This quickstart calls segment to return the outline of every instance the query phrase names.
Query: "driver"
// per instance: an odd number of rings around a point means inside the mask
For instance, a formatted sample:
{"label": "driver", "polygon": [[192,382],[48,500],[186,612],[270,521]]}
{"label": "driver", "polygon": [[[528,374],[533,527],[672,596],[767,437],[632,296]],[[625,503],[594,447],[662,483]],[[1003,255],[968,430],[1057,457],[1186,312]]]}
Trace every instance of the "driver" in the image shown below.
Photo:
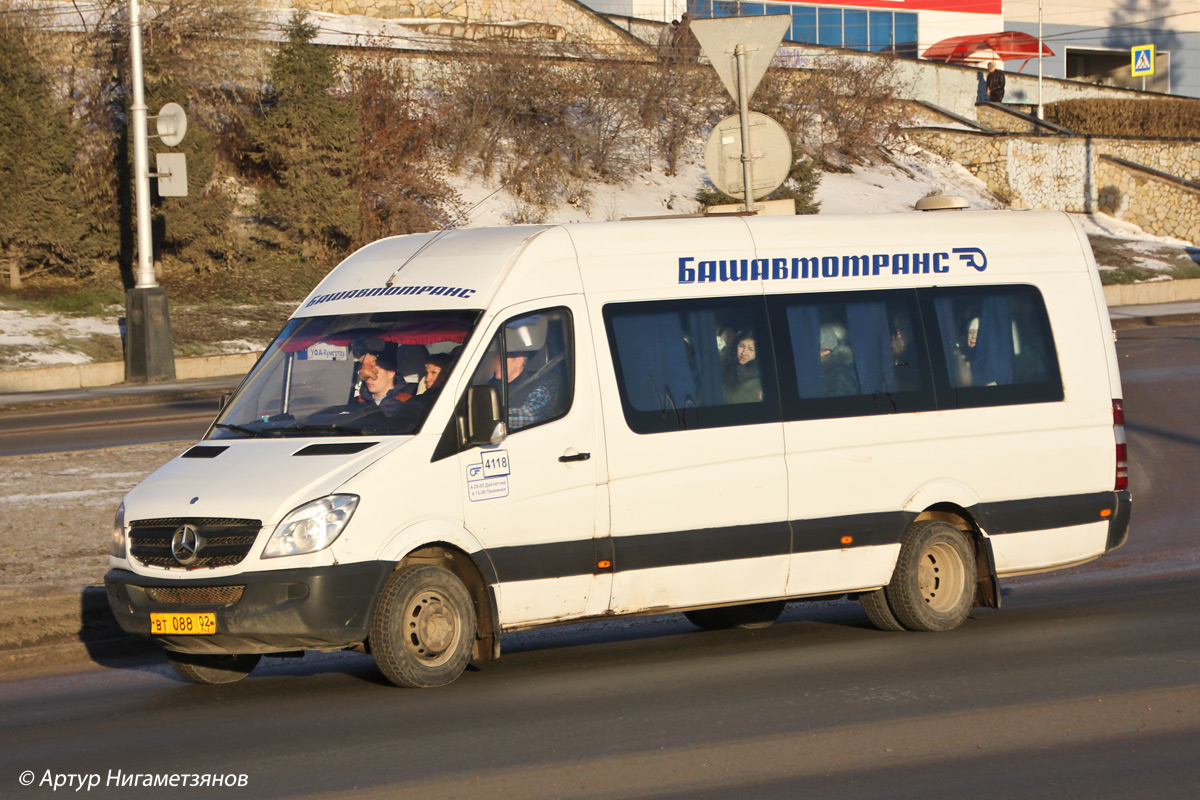
{"label": "driver", "polygon": [[562,393],[562,376],[557,368],[539,376],[526,376],[526,381],[518,381],[526,372],[526,365],[537,351],[528,352],[511,352],[506,355],[506,369],[502,371],[498,354],[494,358],[492,384],[499,386],[506,371],[509,385],[508,426],[512,432],[550,418],[558,409]]}

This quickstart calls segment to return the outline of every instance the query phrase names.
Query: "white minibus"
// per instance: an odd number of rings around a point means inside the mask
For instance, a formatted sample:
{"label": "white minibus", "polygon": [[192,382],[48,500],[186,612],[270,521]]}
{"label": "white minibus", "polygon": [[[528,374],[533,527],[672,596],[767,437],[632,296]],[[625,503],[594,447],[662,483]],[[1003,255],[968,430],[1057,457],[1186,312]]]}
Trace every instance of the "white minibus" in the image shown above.
{"label": "white minibus", "polygon": [[262,656],[353,648],[371,653],[389,681],[414,688],[447,684],[471,662],[496,659],[504,632],[591,618],[681,612],[700,628],[770,625],[790,599],[856,597],[872,623],[885,630],[946,631],[961,625],[974,606],[999,607],[1001,578],[1086,563],[1125,542],[1130,509],[1120,384],[1110,321],[1088,240],[1070,216],[1049,211],[940,211],[888,215],[703,218],[476,229],[396,237],[365,246],[333,270],[298,308],[199,441],[127,494],[115,521],[106,591],[123,630],[160,642],[179,675],[198,683],[231,682],[247,675]]}

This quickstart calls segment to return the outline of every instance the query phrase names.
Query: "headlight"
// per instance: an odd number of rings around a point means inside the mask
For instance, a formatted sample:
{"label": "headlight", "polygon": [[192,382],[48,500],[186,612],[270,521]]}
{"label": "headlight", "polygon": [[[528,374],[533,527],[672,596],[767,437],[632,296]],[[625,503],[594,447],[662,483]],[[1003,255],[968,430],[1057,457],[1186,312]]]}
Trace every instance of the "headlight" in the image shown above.
{"label": "headlight", "polygon": [[350,519],[360,498],[354,495],[331,495],[306,504],[294,510],[283,519],[276,528],[265,548],[262,557],[269,558],[317,552],[329,546],[339,535]]}
{"label": "headlight", "polygon": [[113,524],[110,547],[110,553],[113,557],[124,559],[126,556],[126,547],[125,526],[124,522],[125,514],[125,507],[123,501],[119,506],[116,512]]}

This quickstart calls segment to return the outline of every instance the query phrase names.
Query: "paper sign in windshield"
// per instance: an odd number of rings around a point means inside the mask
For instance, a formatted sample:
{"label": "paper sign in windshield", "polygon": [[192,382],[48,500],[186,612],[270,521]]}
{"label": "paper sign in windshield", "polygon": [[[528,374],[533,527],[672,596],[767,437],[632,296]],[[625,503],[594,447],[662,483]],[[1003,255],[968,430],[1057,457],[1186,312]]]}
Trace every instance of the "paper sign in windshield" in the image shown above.
{"label": "paper sign in windshield", "polygon": [[347,360],[349,357],[349,347],[334,345],[326,343],[317,343],[300,352],[299,356],[301,360],[328,361],[336,361]]}

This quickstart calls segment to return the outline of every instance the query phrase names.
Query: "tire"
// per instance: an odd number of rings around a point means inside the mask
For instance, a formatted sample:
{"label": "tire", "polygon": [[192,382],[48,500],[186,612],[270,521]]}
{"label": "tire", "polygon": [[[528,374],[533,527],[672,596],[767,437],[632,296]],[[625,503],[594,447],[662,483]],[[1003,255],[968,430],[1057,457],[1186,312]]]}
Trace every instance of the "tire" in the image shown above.
{"label": "tire", "polygon": [[261,660],[261,654],[193,654],[167,651],[167,658],[174,671],[182,678],[195,684],[226,684],[240,681],[249,675]]}
{"label": "tire", "polygon": [[732,628],[754,629],[768,627],[776,621],[786,605],[786,601],[770,601],[766,602],[716,608],[685,611],[684,615],[691,623],[704,630],[716,630]]}
{"label": "tire", "polygon": [[874,591],[865,593],[859,596],[859,600],[870,622],[881,630],[886,631],[899,632],[908,630],[894,615],[887,601],[885,590],[881,588]]}
{"label": "tire", "polygon": [[976,580],[976,567],[972,544],[960,530],[945,522],[926,520],[914,524],[906,534],[892,579],[885,589],[887,604],[898,622],[906,628],[915,631],[947,631],[959,627],[972,609]]}
{"label": "tire", "polygon": [[370,630],[371,651],[381,671],[388,680],[399,686],[413,688],[428,688],[450,684],[463,672],[471,658],[476,631],[476,617],[471,596],[459,578],[447,569],[430,565],[413,565],[399,569],[390,576],[381,593]]}

